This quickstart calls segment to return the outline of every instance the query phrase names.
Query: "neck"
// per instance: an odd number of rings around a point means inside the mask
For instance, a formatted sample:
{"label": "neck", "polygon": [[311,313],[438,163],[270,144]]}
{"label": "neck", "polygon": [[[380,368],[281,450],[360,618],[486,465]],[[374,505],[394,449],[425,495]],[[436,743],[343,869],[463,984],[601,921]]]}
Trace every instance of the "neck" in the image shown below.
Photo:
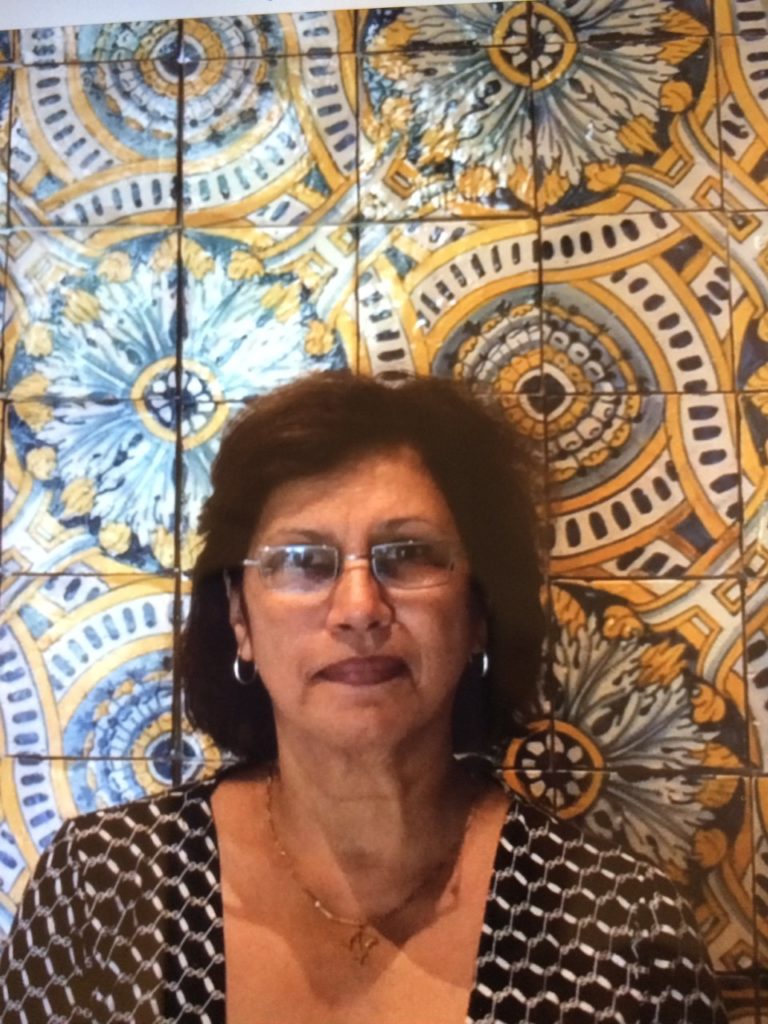
{"label": "neck", "polygon": [[419,738],[416,742],[393,749],[341,750],[318,747],[304,739],[296,744],[281,737],[279,765],[275,787],[275,800],[284,829],[304,833],[304,839],[314,832],[342,860],[374,860],[381,856],[389,860],[404,845],[413,848],[414,836],[423,838],[425,830],[432,829],[441,821],[440,835],[444,834],[445,819],[467,800],[467,783],[451,752],[449,737]]}

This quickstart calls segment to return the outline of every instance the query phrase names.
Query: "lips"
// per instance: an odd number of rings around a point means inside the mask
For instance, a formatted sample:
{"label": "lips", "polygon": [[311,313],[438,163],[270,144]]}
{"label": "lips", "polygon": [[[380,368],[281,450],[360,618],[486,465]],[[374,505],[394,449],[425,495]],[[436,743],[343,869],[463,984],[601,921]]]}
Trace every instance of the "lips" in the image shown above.
{"label": "lips", "polygon": [[318,674],[320,678],[328,681],[360,686],[374,685],[386,682],[406,672],[406,663],[400,658],[389,656],[371,656],[369,657],[354,657],[330,664],[324,667]]}

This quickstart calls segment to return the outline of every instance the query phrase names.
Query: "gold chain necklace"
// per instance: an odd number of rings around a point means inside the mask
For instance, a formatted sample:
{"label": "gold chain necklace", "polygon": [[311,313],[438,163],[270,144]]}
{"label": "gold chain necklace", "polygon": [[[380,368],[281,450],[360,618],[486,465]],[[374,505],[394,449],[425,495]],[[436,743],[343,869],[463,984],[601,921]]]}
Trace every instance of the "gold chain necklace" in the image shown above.
{"label": "gold chain necklace", "polygon": [[[293,861],[280,840],[275,824],[272,805],[274,772],[267,777],[266,796],[267,815],[271,834],[276,849],[284,863],[289,874],[297,888],[308,898],[315,910],[332,923],[352,928],[353,932],[346,944],[353,957],[360,966],[364,965],[373,949],[379,944],[379,938],[376,934],[373,921],[381,923],[406,907],[421,893],[435,872],[429,872],[403,900],[388,911],[369,920],[346,917],[335,913],[326,906],[320,898],[304,885],[297,875]],[[475,808],[474,801],[460,839],[451,852],[450,857],[445,858],[439,867],[447,865],[451,860],[455,861],[453,872],[455,874],[459,859],[459,855],[474,817]]]}

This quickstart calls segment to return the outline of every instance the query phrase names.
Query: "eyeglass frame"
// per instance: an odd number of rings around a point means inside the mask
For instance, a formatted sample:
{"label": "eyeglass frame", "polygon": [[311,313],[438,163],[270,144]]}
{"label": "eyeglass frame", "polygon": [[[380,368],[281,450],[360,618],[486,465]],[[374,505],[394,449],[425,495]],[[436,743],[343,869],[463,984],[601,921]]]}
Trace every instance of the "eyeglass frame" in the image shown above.
{"label": "eyeglass frame", "polygon": [[[315,589],[304,591],[298,590],[292,591],[270,586],[259,558],[250,557],[241,560],[240,566],[257,568],[261,579],[267,588],[276,592],[317,595],[330,593],[342,575],[346,564],[356,562],[368,562],[371,574],[378,584],[389,590],[418,591],[446,585],[459,564],[468,561],[466,556],[459,546],[448,540],[422,540],[415,538],[381,542],[371,545],[367,554],[355,552],[342,554],[339,545],[317,542],[304,542],[281,545],[264,545],[257,548],[256,554],[295,549],[312,548],[333,551],[335,555],[334,575]],[[446,577],[438,582],[408,586],[380,578],[375,567],[375,553],[377,549],[407,545],[409,544],[426,544],[440,546],[450,557],[450,563],[445,567]]]}

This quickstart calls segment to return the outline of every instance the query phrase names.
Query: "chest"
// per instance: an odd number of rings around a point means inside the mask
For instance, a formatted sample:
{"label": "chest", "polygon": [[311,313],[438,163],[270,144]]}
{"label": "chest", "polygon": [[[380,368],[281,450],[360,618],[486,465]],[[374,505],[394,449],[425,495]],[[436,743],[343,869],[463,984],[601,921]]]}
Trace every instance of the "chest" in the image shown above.
{"label": "chest", "polygon": [[406,937],[395,931],[360,929],[313,917],[305,912],[273,914],[269,923],[261,923],[224,903],[227,1024],[265,1024],[279,1020],[310,1020],[315,1024],[358,1024],[362,1019],[384,1024],[464,1024],[474,976],[482,913],[465,902],[430,921],[408,922],[403,926],[416,932]]}

